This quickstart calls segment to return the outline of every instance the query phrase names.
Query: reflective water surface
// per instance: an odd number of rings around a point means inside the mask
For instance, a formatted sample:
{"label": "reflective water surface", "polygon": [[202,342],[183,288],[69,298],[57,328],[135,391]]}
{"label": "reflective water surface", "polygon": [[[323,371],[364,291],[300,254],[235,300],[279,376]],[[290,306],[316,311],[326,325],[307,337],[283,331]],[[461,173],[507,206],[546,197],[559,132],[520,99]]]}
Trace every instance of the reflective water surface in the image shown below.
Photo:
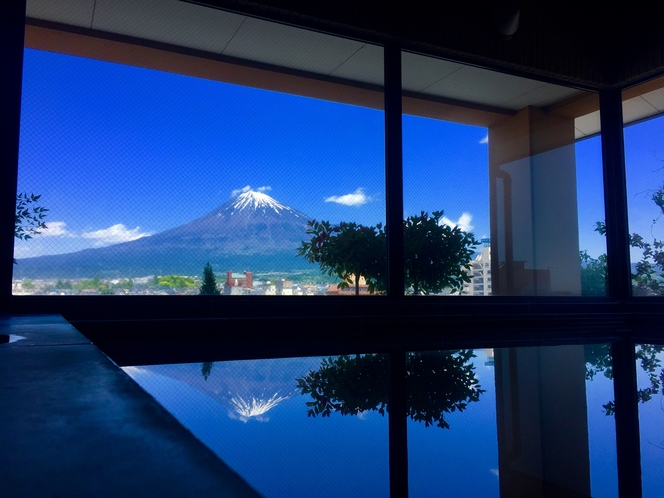
{"label": "reflective water surface", "polygon": [[[406,384],[408,427],[409,488],[411,497],[466,496],[576,496],[617,497],[617,480],[610,345],[589,345],[498,349],[458,350],[406,353]],[[266,497],[321,496],[389,496],[388,435],[389,399],[389,362],[387,355],[360,355],[232,361],[206,363],[127,367],[125,371],[205,444]]]}
{"label": "reflective water surface", "polygon": [[664,346],[639,344],[636,348],[637,370],[637,382],[639,402],[639,414],[642,472],[643,497],[657,497],[662,496],[662,482],[664,482],[664,397],[662,393],[662,386],[664,382],[664,370],[662,366],[664,359]]}

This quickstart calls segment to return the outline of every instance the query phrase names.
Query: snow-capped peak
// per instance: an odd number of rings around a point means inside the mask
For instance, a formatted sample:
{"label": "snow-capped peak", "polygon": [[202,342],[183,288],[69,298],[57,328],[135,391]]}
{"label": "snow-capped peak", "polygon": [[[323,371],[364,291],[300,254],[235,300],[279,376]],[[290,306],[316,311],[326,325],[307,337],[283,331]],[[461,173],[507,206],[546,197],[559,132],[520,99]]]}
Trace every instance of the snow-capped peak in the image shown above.
{"label": "snow-capped peak", "polygon": [[291,211],[291,209],[275,200],[271,197],[261,192],[252,191],[250,190],[238,196],[232,206],[233,211],[241,211],[247,208],[254,210],[271,208],[278,213],[281,211]]}

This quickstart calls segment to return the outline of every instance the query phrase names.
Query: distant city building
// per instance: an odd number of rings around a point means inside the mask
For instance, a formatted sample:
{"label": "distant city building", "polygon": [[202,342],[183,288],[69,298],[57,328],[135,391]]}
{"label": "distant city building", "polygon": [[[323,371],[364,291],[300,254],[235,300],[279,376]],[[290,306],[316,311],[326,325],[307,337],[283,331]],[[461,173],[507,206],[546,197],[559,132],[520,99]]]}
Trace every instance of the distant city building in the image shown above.
{"label": "distant city building", "polygon": [[485,366],[494,366],[495,362],[494,357],[494,351],[492,348],[488,348],[483,350],[484,353],[486,357]]}
{"label": "distant city building", "polygon": [[293,295],[293,280],[281,279],[275,282],[276,290],[276,295]]}
{"label": "distant city building", "polygon": [[303,295],[308,295],[306,296],[315,295],[317,292],[317,286],[315,285],[302,285]]}
{"label": "distant city building", "polygon": [[487,296],[492,294],[491,258],[490,239],[482,239],[483,246],[481,251],[471,263],[471,268],[466,272],[472,277],[470,283],[464,283],[461,295],[478,295]]}
{"label": "distant city building", "polygon": [[235,273],[231,271],[226,271],[226,281],[224,285],[224,295],[242,295],[251,293],[253,290],[253,277],[252,272],[245,271],[243,274]]}
{"label": "distant city building", "polygon": [[[344,288],[340,288],[338,284],[333,285],[329,285],[326,292],[326,295],[343,295],[350,296],[355,295],[356,291],[355,286],[355,280],[353,276],[352,282],[348,287]],[[360,276],[359,283],[359,295],[369,295],[368,285],[364,277]]]}

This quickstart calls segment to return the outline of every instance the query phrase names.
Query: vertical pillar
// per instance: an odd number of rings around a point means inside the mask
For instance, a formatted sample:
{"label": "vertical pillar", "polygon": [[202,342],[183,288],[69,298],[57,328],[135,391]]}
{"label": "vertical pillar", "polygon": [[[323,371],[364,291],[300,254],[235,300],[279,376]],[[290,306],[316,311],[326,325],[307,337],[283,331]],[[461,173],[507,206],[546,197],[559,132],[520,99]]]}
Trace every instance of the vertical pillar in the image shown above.
{"label": "vertical pillar", "polygon": [[0,8],[0,35],[1,57],[3,72],[2,97],[0,101],[0,258],[0,312],[8,312],[12,289],[14,231],[19,139],[24,37],[26,1],[18,1],[3,2]]}
{"label": "vertical pillar", "polygon": [[386,44],[384,49],[385,115],[386,213],[387,253],[388,268],[387,273],[387,296],[399,298],[404,295],[404,270],[403,205],[402,126],[401,64],[401,50],[399,44]]}
{"label": "vertical pillar", "polygon": [[622,106],[622,96],[620,90],[605,90],[600,93],[600,114],[602,134],[602,155],[604,180],[606,236],[607,240],[607,267],[608,290],[609,296],[620,299],[631,297],[631,280],[628,218],[626,184]]}
{"label": "vertical pillar", "polygon": [[638,407],[635,344],[629,341],[620,341],[612,345],[612,360],[615,402],[616,446],[618,470],[618,488],[620,497],[641,498],[642,494],[640,432]]}
{"label": "vertical pillar", "polygon": [[577,212],[574,119],[543,112],[539,108],[527,107],[510,117],[497,123],[489,128],[489,162],[493,295],[580,295],[581,291]]}
{"label": "vertical pillar", "polygon": [[498,433],[500,493],[501,498],[519,498],[590,497],[590,467],[585,380],[585,362],[583,346],[567,346],[496,349],[494,355]]}

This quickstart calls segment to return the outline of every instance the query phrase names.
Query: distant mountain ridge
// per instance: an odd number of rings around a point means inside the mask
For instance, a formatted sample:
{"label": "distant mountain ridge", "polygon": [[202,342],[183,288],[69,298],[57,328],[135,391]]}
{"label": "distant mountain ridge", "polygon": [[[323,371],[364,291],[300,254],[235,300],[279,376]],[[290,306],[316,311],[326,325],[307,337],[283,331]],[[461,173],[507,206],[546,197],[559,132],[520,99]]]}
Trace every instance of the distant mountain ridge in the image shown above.
{"label": "distant mountain ridge", "polygon": [[309,263],[301,258],[296,258],[297,248],[306,236],[308,216],[279,202],[262,192],[249,191],[190,222],[156,234],[131,241],[95,249],[90,249],[66,254],[20,259],[14,269],[14,278],[89,278],[97,274],[102,278],[136,277],[154,274],[182,274],[195,275],[202,272],[203,266],[209,261],[216,270],[287,271],[309,267]]}

